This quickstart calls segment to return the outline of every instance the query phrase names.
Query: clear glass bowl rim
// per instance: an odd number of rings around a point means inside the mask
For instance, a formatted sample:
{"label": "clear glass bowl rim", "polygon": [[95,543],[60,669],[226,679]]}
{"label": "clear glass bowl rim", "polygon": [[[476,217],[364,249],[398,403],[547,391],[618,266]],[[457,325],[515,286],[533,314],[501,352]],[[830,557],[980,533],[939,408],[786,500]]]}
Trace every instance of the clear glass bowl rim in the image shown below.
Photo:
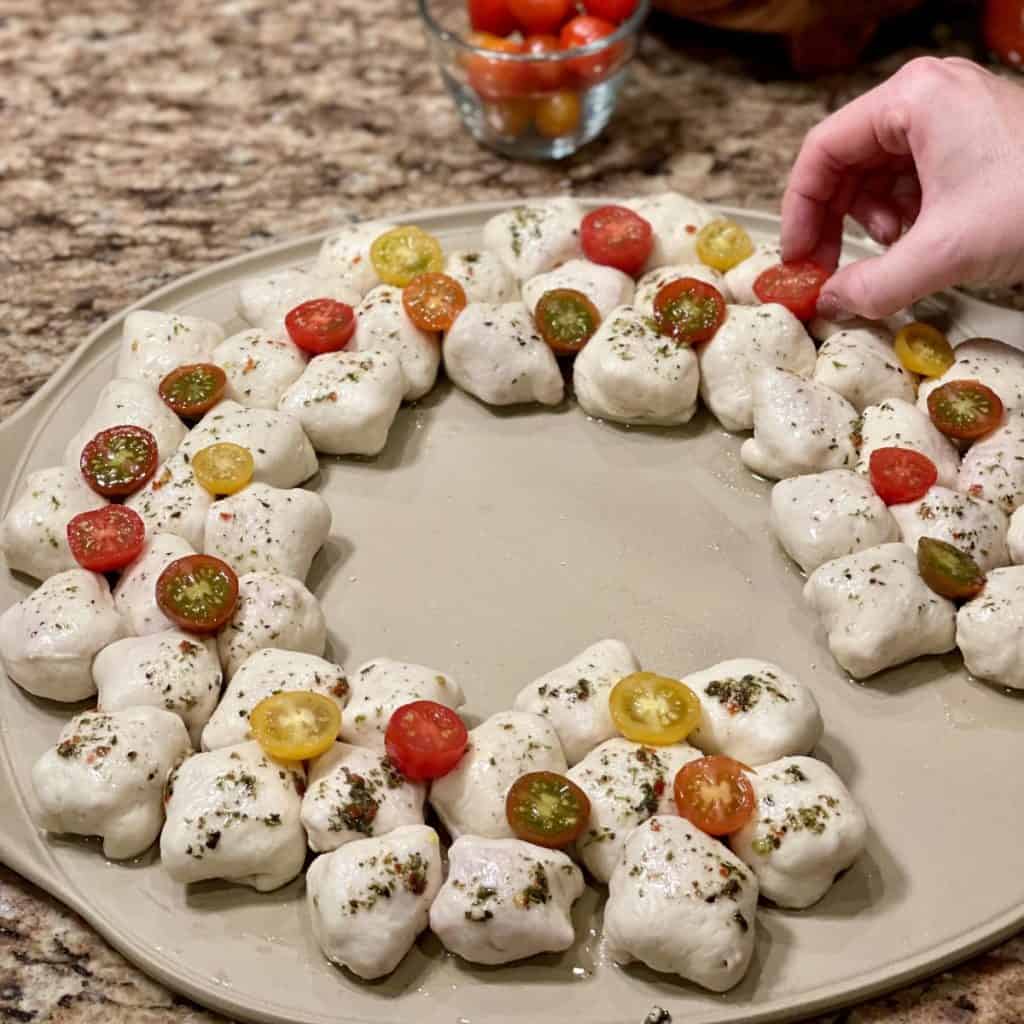
{"label": "clear glass bowl rim", "polygon": [[490,60],[527,64],[551,63],[577,57],[598,54],[637,33],[650,10],[651,0],[639,0],[633,13],[610,35],[583,46],[548,54],[514,54],[477,47],[460,36],[442,27],[434,17],[430,9],[432,0],[417,0],[420,17],[432,35],[441,42],[454,45],[465,53],[485,56]]}

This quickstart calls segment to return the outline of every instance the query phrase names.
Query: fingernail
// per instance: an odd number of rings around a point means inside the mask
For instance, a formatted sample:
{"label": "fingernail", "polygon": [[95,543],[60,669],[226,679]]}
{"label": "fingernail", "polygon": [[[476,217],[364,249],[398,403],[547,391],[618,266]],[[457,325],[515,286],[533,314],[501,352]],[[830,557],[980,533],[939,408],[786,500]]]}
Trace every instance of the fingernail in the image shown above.
{"label": "fingernail", "polygon": [[838,299],[833,293],[825,292],[818,298],[817,309],[818,315],[824,319],[837,322],[841,322],[852,319],[853,315],[846,311],[841,305]]}

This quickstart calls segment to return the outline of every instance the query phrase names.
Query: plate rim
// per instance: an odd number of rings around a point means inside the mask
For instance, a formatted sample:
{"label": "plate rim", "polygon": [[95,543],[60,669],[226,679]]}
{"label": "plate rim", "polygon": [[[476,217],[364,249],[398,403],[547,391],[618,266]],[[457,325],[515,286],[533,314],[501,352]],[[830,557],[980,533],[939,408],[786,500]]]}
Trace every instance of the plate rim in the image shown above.
{"label": "plate rim", "polygon": [[[243,1019],[279,1024],[288,1019],[289,1008],[263,1001],[261,1007],[229,994],[208,977],[133,942],[130,934],[109,923],[104,912],[82,893],[56,862],[32,820],[24,794],[14,785],[6,723],[0,723],[0,810],[6,826],[0,833],[0,861],[76,912],[117,951],[151,978],[204,1006]],[[59,369],[10,416],[0,423],[0,445],[22,442],[20,454],[4,474],[5,481],[18,475],[32,450],[25,442],[46,424],[35,422],[68,381],[110,341],[113,333],[131,311],[164,303],[178,291],[187,291],[195,284],[215,285],[217,278],[237,279],[240,268],[257,274],[259,262],[280,263],[292,252],[297,263],[300,251],[312,248],[344,225],[337,223],[318,231],[275,242],[195,270],[152,291],[112,315],[88,334],[65,358]],[[827,1010],[850,1006],[895,990],[942,971],[1000,943],[1024,927],[1024,901],[959,936],[904,958],[895,972],[883,967],[859,976],[863,979],[852,986],[839,981],[812,989],[796,1001],[781,996],[747,1013],[745,1024],[762,1024],[785,1019],[798,1019]],[[552,196],[503,199],[433,208],[387,218],[420,225],[457,220],[479,220],[524,203],[543,201]],[[1020,313],[999,308],[959,292],[944,292],[942,298],[958,309],[961,320],[972,311],[1001,318],[1020,331]],[[715,212],[778,232],[779,214],[708,202]],[[614,202],[615,198],[575,196],[584,208]],[[861,248],[879,251],[868,239],[846,235],[844,241]],[[363,1024],[355,1018],[324,1014],[322,1019],[340,1024]]]}

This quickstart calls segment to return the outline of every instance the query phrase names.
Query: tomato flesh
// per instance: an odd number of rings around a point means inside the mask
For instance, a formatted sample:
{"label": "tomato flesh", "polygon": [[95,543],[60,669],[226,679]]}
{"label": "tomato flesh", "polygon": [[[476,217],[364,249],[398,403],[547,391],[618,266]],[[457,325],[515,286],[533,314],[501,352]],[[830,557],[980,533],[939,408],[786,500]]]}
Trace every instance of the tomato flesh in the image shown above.
{"label": "tomato flesh", "polygon": [[158,451],[156,441],[150,432],[139,426],[114,426],[97,434],[83,449],[80,460],[80,469],[89,486],[103,497],[122,497],[138,491],[153,475],[157,466]]}
{"label": "tomato flesh", "polygon": [[526,34],[544,34],[557,32],[568,19],[574,8],[574,0],[507,0],[508,7],[513,17]]}
{"label": "tomato flesh", "polygon": [[[584,83],[591,84],[606,78],[620,63],[624,55],[624,51],[621,45],[606,47],[591,55],[578,57],[567,58],[566,65],[573,74]],[[589,15],[579,15],[564,25],[560,33],[560,41],[563,49],[571,49],[590,45],[613,34],[617,28],[615,24],[602,18]]]}
{"label": "tomato flesh", "polygon": [[584,254],[590,262],[613,267],[634,277],[642,271],[650,256],[653,246],[653,231],[649,222],[638,214],[622,206],[606,205],[589,212],[581,222],[581,244]]}
{"label": "tomato flesh", "polygon": [[238,600],[238,579],[231,567],[221,560],[210,555],[191,555],[176,560],[168,565],[159,576],[156,585],[157,604],[167,618],[184,630],[202,634],[215,632],[227,623],[234,613]]}
{"label": "tomato flesh", "polygon": [[435,237],[415,226],[400,226],[386,232],[373,241],[370,252],[372,262],[379,277],[387,284],[403,288],[410,284],[418,275],[430,272],[440,273],[443,268],[444,259],[441,245]]}
{"label": "tomato flesh", "polygon": [[753,287],[754,292],[761,303],[775,303],[785,306],[800,320],[807,321],[815,317],[817,303],[821,290],[830,275],[821,267],[812,261],[800,261],[780,264],[765,270],[758,276]]}
{"label": "tomato flesh", "polygon": [[591,810],[589,799],[581,788],[565,776],[549,771],[537,771],[521,776],[509,789],[506,799],[506,816],[512,830],[519,839],[547,848],[561,848],[576,840],[586,828]]}
{"label": "tomato flesh", "polygon": [[753,788],[741,763],[722,755],[711,755],[689,762],[677,774],[674,785],[675,800],[679,814],[708,835],[721,836],[733,833],[742,828],[753,816],[756,803]]}
{"label": "tomato flesh", "polygon": [[929,413],[934,424],[945,435],[960,440],[974,440],[987,434],[999,426],[1003,419],[1004,409],[1002,401],[993,390],[976,380],[954,380],[938,387],[929,394],[927,402]]}
{"label": "tomato flesh", "polygon": [[919,572],[925,583],[937,594],[951,600],[969,600],[981,593],[985,584],[985,575],[972,557],[948,542],[923,536],[918,543],[917,555]]}
{"label": "tomato flesh", "polygon": [[158,390],[162,399],[176,414],[185,419],[198,419],[221,400],[226,389],[227,379],[223,369],[213,364],[201,363],[177,367],[162,379]]}
{"label": "tomato flesh", "polygon": [[499,37],[511,34],[517,27],[516,21],[509,8],[506,0],[468,0],[470,23],[474,31],[492,34]]}
{"label": "tomato flesh", "polygon": [[920,500],[937,481],[938,471],[933,461],[921,453],[914,450],[897,447],[885,447],[872,451],[869,461],[869,474],[871,483],[876,493],[887,506]]}
{"label": "tomato flesh", "polygon": [[444,776],[457,765],[468,745],[468,732],[460,717],[451,709],[437,702],[422,700],[401,706],[392,714],[385,732],[385,748],[388,755],[406,777],[413,781],[426,781]]}
{"label": "tomato flesh", "polygon": [[578,130],[582,113],[582,105],[579,95],[573,91],[563,90],[537,99],[534,111],[534,125],[538,134],[545,138],[554,139],[572,135]]}
{"label": "tomato flesh", "polygon": [[554,91],[560,89],[566,82],[568,69],[559,55],[561,51],[560,41],[556,35],[539,34],[528,36],[523,42],[523,52],[534,57],[548,58],[531,63],[529,70],[534,88],[539,91]]}
{"label": "tomato flesh", "polygon": [[714,286],[693,278],[680,278],[665,285],[658,291],[654,301],[654,319],[661,333],[670,337],[680,344],[696,344],[710,340],[725,320],[726,306],[723,296]]}
{"label": "tomato flesh", "polygon": [[137,558],[141,552],[145,542],[145,527],[142,519],[135,511],[122,505],[112,505],[85,512],[75,516],[68,522],[66,530],[69,547],[74,558],[85,569],[93,572],[104,573],[119,570]]}
{"label": "tomato flesh", "polygon": [[751,256],[754,250],[752,239],[742,226],[730,220],[720,219],[711,222],[704,226],[697,235],[696,244],[697,255],[701,262],[721,272],[730,270]]}
{"label": "tomato flesh", "polygon": [[915,322],[906,325],[897,332],[894,342],[895,353],[905,369],[911,372],[925,377],[934,378],[943,375],[953,364],[955,360],[954,351],[946,336],[936,328],[926,323]]}
{"label": "tomato flesh", "polygon": [[467,297],[460,283],[446,274],[429,272],[419,275],[403,291],[403,305],[408,316],[417,327],[426,331],[440,332],[449,330],[467,304]]}
{"label": "tomato flesh", "polygon": [[284,691],[265,698],[250,713],[250,726],[253,734],[264,751],[273,758],[296,761],[312,759],[329,750],[340,732],[341,714],[338,705],[325,695],[309,691]]}
{"label": "tomato flesh", "polygon": [[356,329],[356,313],[350,305],[328,298],[321,298],[304,302],[287,313],[285,320],[285,326],[289,336],[296,346],[312,354],[321,354],[341,350],[349,343]]}
{"label": "tomato flesh", "polygon": [[499,136],[510,139],[518,138],[526,134],[531,127],[534,111],[534,102],[527,98],[483,102],[482,106],[488,125]]}
{"label": "tomato flesh", "polygon": [[[521,98],[532,92],[531,69],[525,62],[488,58],[478,53],[472,53],[462,58],[469,84],[480,97],[487,101],[496,101]],[[522,43],[485,33],[474,33],[466,40],[477,49],[513,55],[524,53]],[[441,270],[440,266],[433,269]]]}
{"label": "tomato flesh", "polygon": [[254,474],[254,459],[248,448],[229,442],[220,442],[202,449],[192,457],[192,469],[197,482],[207,491],[217,496],[226,496],[236,493],[249,484]]}
{"label": "tomato flesh", "polygon": [[588,297],[575,289],[553,289],[543,294],[536,305],[535,320],[539,333],[554,352],[561,355],[575,354],[583,348],[599,327],[601,320],[599,311]]}
{"label": "tomato flesh", "polygon": [[637,0],[583,0],[583,6],[587,13],[610,22],[619,23],[628,19],[636,10]]}
{"label": "tomato flesh", "polygon": [[613,721],[623,736],[635,742],[652,745],[666,745],[680,742],[699,725],[701,714],[699,699],[693,691],[682,682],[649,672],[638,672],[626,677],[618,682],[609,695],[609,709]]}

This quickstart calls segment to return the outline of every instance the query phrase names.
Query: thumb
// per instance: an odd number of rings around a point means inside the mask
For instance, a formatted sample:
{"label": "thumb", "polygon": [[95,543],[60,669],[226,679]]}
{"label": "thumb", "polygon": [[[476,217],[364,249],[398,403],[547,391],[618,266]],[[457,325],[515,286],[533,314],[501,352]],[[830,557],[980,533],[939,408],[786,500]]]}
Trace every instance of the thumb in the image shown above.
{"label": "thumb", "polygon": [[894,314],[929,294],[961,282],[965,265],[963,251],[958,239],[950,229],[928,220],[919,220],[912,229],[881,256],[863,259],[839,269],[824,286],[818,304],[819,315],[832,320],[843,313],[876,319]]}

